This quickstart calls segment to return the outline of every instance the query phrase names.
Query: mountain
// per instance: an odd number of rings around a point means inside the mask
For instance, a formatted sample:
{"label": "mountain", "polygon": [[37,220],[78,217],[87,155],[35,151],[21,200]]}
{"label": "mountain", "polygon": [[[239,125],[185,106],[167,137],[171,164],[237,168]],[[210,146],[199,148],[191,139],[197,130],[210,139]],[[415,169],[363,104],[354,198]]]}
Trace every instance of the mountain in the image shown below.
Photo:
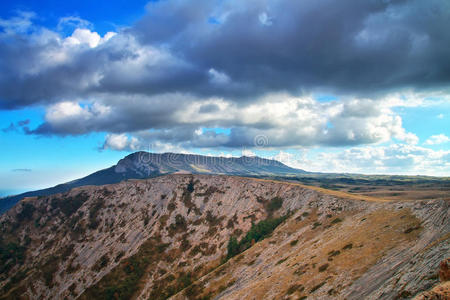
{"label": "mountain", "polygon": [[0,217],[0,299],[232,299],[410,299],[426,291],[441,293],[441,286],[433,287],[443,280],[450,278],[443,263],[448,256],[450,245],[450,202],[441,199],[406,201],[364,197],[289,182],[221,175],[171,174],[148,179],[132,180],[101,186],[82,186],[60,194],[24,199]]}
{"label": "mountain", "polygon": [[25,197],[42,196],[64,192],[76,187],[88,185],[99,185],[117,183],[129,179],[140,179],[158,176],[166,174],[177,173],[208,174],[222,174],[247,176],[252,175],[276,175],[305,174],[305,171],[289,167],[275,160],[264,159],[256,156],[252,157],[244,156],[237,158],[218,157],[186,154],[170,153],[159,154],[140,151],[129,155],[119,161],[115,166],[95,172],[85,177],[42,190],[32,191],[0,199],[0,214],[4,213],[20,200]]}

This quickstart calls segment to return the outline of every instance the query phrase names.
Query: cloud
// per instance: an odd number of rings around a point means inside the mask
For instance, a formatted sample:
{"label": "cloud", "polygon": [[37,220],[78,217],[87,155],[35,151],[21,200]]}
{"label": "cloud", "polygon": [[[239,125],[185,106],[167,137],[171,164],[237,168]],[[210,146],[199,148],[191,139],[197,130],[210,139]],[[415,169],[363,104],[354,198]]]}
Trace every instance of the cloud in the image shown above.
{"label": "cloud", "polygon": [[14,169],[11,171],[16,172],[31,172],[32,170],[33,169],[24,168],[20,168],[18,169]]}
{"label": "cloud", "polygon": [[58,32],[59,31],[63,31],[68,29],[72,30],[80,28],[92,29],[93,28],[93,24],[92,23],[77,16],[66,16],[68,17],[63,17],[59,19],[57,27]]}
{"label": "cloud", "polygon": [[[293,97],[286,94],[271,94],[255,103],[240,105],[221,99],[202,99],[185,97],[178,94],[169,94],[161,98],[143,97],[129,98],[121,96],[112,96],[102,101],[81,104],[77,102],[63,102],[50,106],[47,110],[44,123],[28,133],[46,135],[78,135],[93,132],[108,132],[121,135],[133,136],[136,140],[133,144],[135,149],[158,142],[184,148],[228,148],[257,147],[262,145],[255,144],[255,137],[264,137],[264,148],[323,146],[339,146],[381,143],[394,139],[410,144],[417,144],[418,138],[412,133],[408,132],[403,128],[401,119],[394,111],[390,101],[373,101],[365,99],[352,99],[344,101],[320,102],[311,97]],[[205,128],[219,128],[228,128],[227,132],[201,129]],[[110,149],[129,149],[129,147],[110,146]]]}
{"label": "cloud", "polygon": [[428,145],[436,145],[446,143],[450,141],[450,138],[444,134],[437,134],[439,135],[434,135],[430,136],[430,138],[425,141],[425,144]]}
{"label": "cloud", "polygon": [[[201,0],[195,7],[188,0],[150,2],[146,7],[147,14],[134,24],[103,35],[99,34],[88,21],[75,17],[61,18],[58,32],[33,24],[34,15],[26,12],[0,22],[0,109],[14,109],[42,105],[46,111],[44,122],[34,129],[23,128],[26,133],[37,135],[80,135],[96,132],[107,133],[103,149],[130,150],[153,144],[158,144],[181,149],[254,147],[256,136],[265,136],[266,148],[329,146],[353,146],[382,143],[395,140],[408,145],[416,145],[419,137],[403,128],[401,116],[393,108],[422,105],[426,94],[448,97],[450,59],[445,49],[450,47],[450,37],[445,31],[449,24],[447,1],[430,0],[426,5],[421,1],[346,1],[338,3],[330,0],[281,1],[211,1]],[[313,96],[319,92],[336,95],[336,101],[318,102]],[[228,132],[209,130],[204,128],[227,128]]]}
{"label": "cloud", "polygon": [[16,16],[9,19],[4,19],[0,18],[0,28],[2,30],[3,36],[7,36],[12,35],[19,33],[26,33],[32,26],[32,20],[36,18],[36,14],[34,12],[26,11],[18,11]]}
{"label": "cloud", "polygon": [[447,176],[450,172],[450,151],[445,151],[441,150],[437,151],[427,148],[413,145],[399,144],[395,144],[387,146],[378,146],[356,147],[336,152],[323,152],[315,153],[308,151],[303,151],[295,153],[280,152],[275,158],[290,166],[311,171],[323,172],[379,174],[395,174],[416,175]]}
{"label": "cloud", "polygon": [[15,123],[15,125],[12,121],[9,126],[5,128],[2,129],[2,132],[6,133],[9,132],[19,132],[21,128],[22,129],[26,132],[29,130],[27,125],[31,124],[29,119],[25,119],[27,120],[21,120]]}
{"label": "cloud", "polygon": [[[288,92],[293,95],[325,90],[344,95],[381,97],[395,90],[413,88],[418,90],[437,89],[448,89],[450,59],[445,51],[450,45],[450,37],[445,31],[449,24],[448,2],[441,0],[431,0],[425,4],[421,1],[347,1],[340,4],[330,0],[278,1],[268,4],[262,0],[244,2],[235,0],[224,4],[219,1],[202,1],[194,7],[189,1],[178,1],[149,3],[147,14],[135,24],[116,33],[109,33],[102,37],[91,29],[88,22],[77,17],[68,17],[60,20],[60,27],[67,25],[75,27],[74,31],[68,38],[48,29],[32,25],[33,14],[25,13],[13,18],[1,20],[0,25],[8,35],[0,38],[0,56],[4,62],[0,67],[0,103],[3,108],[23,107],[35,103],[57,102],[75,95],[94,97],[98,93],[144,94],[148,96],[170,93],[187,93],[200,98],[221,97],[235,102],[252,101],[268,93]],[[219,25],[208,22],[211,17],[220,20]]]}
{"label": "cloud", "polygon": [[137,150],[136,144],[137,142],[136,138],[131,137],[131,138],[124,134],[108,134],[105,139],[105,141],[102,147],[102,149],[123,150],[128,150],[133,151]]}

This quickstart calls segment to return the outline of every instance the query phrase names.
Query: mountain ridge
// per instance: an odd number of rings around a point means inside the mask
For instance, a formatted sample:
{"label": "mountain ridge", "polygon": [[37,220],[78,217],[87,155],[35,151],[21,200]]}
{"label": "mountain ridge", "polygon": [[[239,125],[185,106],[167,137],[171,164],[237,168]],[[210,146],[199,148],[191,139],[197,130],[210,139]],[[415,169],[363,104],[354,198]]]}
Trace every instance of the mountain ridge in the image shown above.
{"label": "mountain ridge", "polygon": [[[366,201],[329,194],[321,190],[290,183],[223,175],[171,174],[155,178],[124,181],[116,184],[78,187],[67,192],[43,197],[26,198],[0,217],[0,267],[0,299],[17,299],[22,295],[29,299],[170,299],[174,300],[213,299],[350,299],[393,299],[410,298],[438,283],[436,272],[440,262],[447,257],[449,246],[449,202],[444,200],[402,201]],[[235,237],[241,247],[230,256],[229,246],[231,237]],[[265,236],[252,239],[255,235],[255,227],[266,230]],[[281,223],[272,223],[281,218]]]}
{"label": "mountain ridge", "polygon": [[230,157],[208,156],[192,154],[185,154],[169,152],[163,153],[154,153],[142,151],[138,151],[130,154],[119,160],[115,165],[95,172],[81,178],[77,179],[48,188],[27,192],[16,195],[0,198],[0,214],[2,214],[13,206],[24,197],[45,196],[68,191],[75,187],[90,185],[97,185],[112,184],[131,179],[139,179],[150,178],[167,174],[178,173],[205,174],[242,175],[246,176],[253,175],[273,175],[306,174],[306,171],[289,167],[279,161],[253,156]]}

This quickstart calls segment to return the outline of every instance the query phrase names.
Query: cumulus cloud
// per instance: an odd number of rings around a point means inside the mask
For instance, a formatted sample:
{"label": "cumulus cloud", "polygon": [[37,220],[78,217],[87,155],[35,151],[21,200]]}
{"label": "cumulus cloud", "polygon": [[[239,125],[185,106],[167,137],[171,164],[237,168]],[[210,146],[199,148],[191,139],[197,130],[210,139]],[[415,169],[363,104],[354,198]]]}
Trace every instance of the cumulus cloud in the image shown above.
{"label": "cumulus cloud", "polygon": [[428,138],[425,142],[426,145],[437,145],[449,142],[450,140],[450,138],[444,134],[440,134],[436,135],[432,135],[429,139]]}
{"label": "cumulus cloud", "polygon": [[[412,133],[408,132],[403,128],[401,119],[393,110],[390,102],[355,99],[322,103],[311,97],[293,97],[286,94],[271,94],[255,103],[240,105],[220,99],[208,99],[188,98],[175,94],[156,99],[152,97],[124,98],[120,96],[110,97],[103,101],[82,104],[75,102],[63,102],[53,105],[48,108],[44,123],[29,133],[38,134],[68,134],[77,135],[92,132],[111,132],[117,134],[129,133],[137,139],[135,144],[141,147],[156,142],[160,142],[186,148],[236,148],[262,146],[266,148],[321,146],[340,146],[379,143],[394,139],[410,144],[417,144],[418,138]],[[226,132],[200,129],[218,127],[230,129]],[[263,146],[255,142],[255,137],[264,137]]]}
{"label": "cumulus cloud", "polygon": [[132,151],[137,150],[137,139],[133,137],[131,137],[131,138],[124,134],[108,134],[105,139],[105,141],[102,147],[102,149],[123,150],[128,150]]}
{"label": "cumulus cloud", "polygon": [[378,146],[356,147],[331,153],[322,152],[316,153],[305,151],[294,153],[280,152],[275,158],[290,166],[311,171],[323,172],[379,174],[429,175],[436,176],[447,176],[450,172],[450,151],[446,151],[440,150],[436,151],[428,148],[412,145],[400,144],[393,144],[388,146]]}

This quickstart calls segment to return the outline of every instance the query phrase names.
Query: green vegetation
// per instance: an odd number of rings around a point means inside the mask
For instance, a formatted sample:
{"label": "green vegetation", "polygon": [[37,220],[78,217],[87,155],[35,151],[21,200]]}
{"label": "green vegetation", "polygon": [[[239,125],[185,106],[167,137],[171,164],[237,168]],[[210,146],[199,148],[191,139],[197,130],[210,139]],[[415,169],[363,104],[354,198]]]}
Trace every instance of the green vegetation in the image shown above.
{"label": "green vegetation", "polygon": [[312,293],[319,289],[324,285],[327,283],[324,281],[315,286],[310,290],[310,293]]}
{"label": "green vegetation", "polygon": [[280,197],[275,197],[271,199],[267,205],[266,209],[269,214],[271,214],[273,213],[282,207],[283,201],[284,200]]}
{"label": "green vegetation", "polygon": [[[86,290],[80,299],[131,299],[133,295],[137,292],[140,280],[145,273],[150,264],[156,261],[157,256],[162,257],[159,250],[161,243],[159,238],[150,238],[140,247],[137,253],[130,257],[122,260],[119,265],[112,270],[98,282],[98,283]],[[102,262],[108,260],[107,257],[98,261],[101,266]],[[164,249],[168,246],[162,243],[165,247],[160,247]]]}
{"label": "green vegetation", "polygon": [[325,264],[320,266],[318,269],[319,272],[323,272],[324,271],[328,268],[329,264],[327,263]]}
{"label": "green vegetation", "polygon": [[51,205],[53,209],[57,209],[58,208],[68,217],[69,217],[77,211],[89,197],[86,193],[80,193],[73,197],[68,197],[64,199],[52,199]]}
{"label": "green vegetation", "polygon": [[312,229],[314,229],[322,225],[320,222],[316,222],[312,225]]}
{"label": "green vegetation", "polygon": [[107,254],[104,254],[94,265],[91,269],[97,272],[98,272],[105,267],[106,267],[109,262],[109,258]]}
{"label": "green vegetation", "polygon": [[277,218],[271,218],[263,220],[256,224],[252,224],[252,226],[248,233],[243,237],[238,244],[236,237],[230,237],[227,249],[228,249],[227,258],[228,259],[248,249],[255,243],[265,238],[273,232],[277,226],[281,224],[288,216],[287,215]]}
{"label": "green vegetation", "polygon": [[300,292],[302,292],[304,289],[303,285],[299,284],[295,284],[291,286],[290,286],[286,293],[286,295],[290,295],[297,291]]}
{"label": "green vegetation", "polygon": [[104,199],[98,198],[90,208],[89,213],[89,222],[88,227],[91,229],[96,229],[100,223],[100,222],[97,217],[100,210],[100,209],[104,207]]}
{"label": "green vegetation", "polygon": [[191,180],[187,186],[186,189],[189,193],[192,193],[194,190],[194,182]]}
{"label": "green vegetation", "polygon": [[354,244],[350,243],[348,244],[347,244],[341,249],[345,250],[352,249],[353,245]]}
{"label": "green vegetation", "polygon": [[168,232],[169,230],[169,236],[173,236],[175,233],[179,232],[183,232],[187,230],[187,222],[184,217],[180,214],[177,214],[175,217],[175,222],[169,225]]}
{"label": "green vegetation", "polygon": [[228,243],[227,248],[227,258],[230,258],[240,253],[239,248],[239,244],[237,240],[234,236],[231,236]]}
{"label": "green vegetation", "polygon": [[339,255],[341,252],[338,250],[333,250],[331,251],[327,254],[331,257]]}
{"label": "green vegetation", "polygon": [[35,212],[35,207],[30,203],[24,203],[22,206],[22,211],[18,214],[17,215],[17,220],[20,222],[27,220],[31,220],[33,216],[34,210]]}
{"label": "green vegetation", "polygon": [[44,279],[45,284],[49,287],[53,287],[53,284],[54,274],[58,269],[60,258],[57,256],[50,256],[46,262],[42,265],[39,267],[41,275]]}
{"label": "green vegetation", "polygon": [[342,222],[342,219],[338,218],[336,218],[332,220],[331,223],[332,224],[336,224]]}
{"label": "green vegetation", "polygon": [[26,248],[15,243],[11,242],[6,244],[0,239],[0,274],[4,274],[8,272],[15,264],[23,264],[25,257],[25,252]]}
{"label": "green vegetation", "polygon": [[278,261],[277,261],[276,265],[282,264],[284,262],[289,258],[287,257],[282,259],[281,259]]}

